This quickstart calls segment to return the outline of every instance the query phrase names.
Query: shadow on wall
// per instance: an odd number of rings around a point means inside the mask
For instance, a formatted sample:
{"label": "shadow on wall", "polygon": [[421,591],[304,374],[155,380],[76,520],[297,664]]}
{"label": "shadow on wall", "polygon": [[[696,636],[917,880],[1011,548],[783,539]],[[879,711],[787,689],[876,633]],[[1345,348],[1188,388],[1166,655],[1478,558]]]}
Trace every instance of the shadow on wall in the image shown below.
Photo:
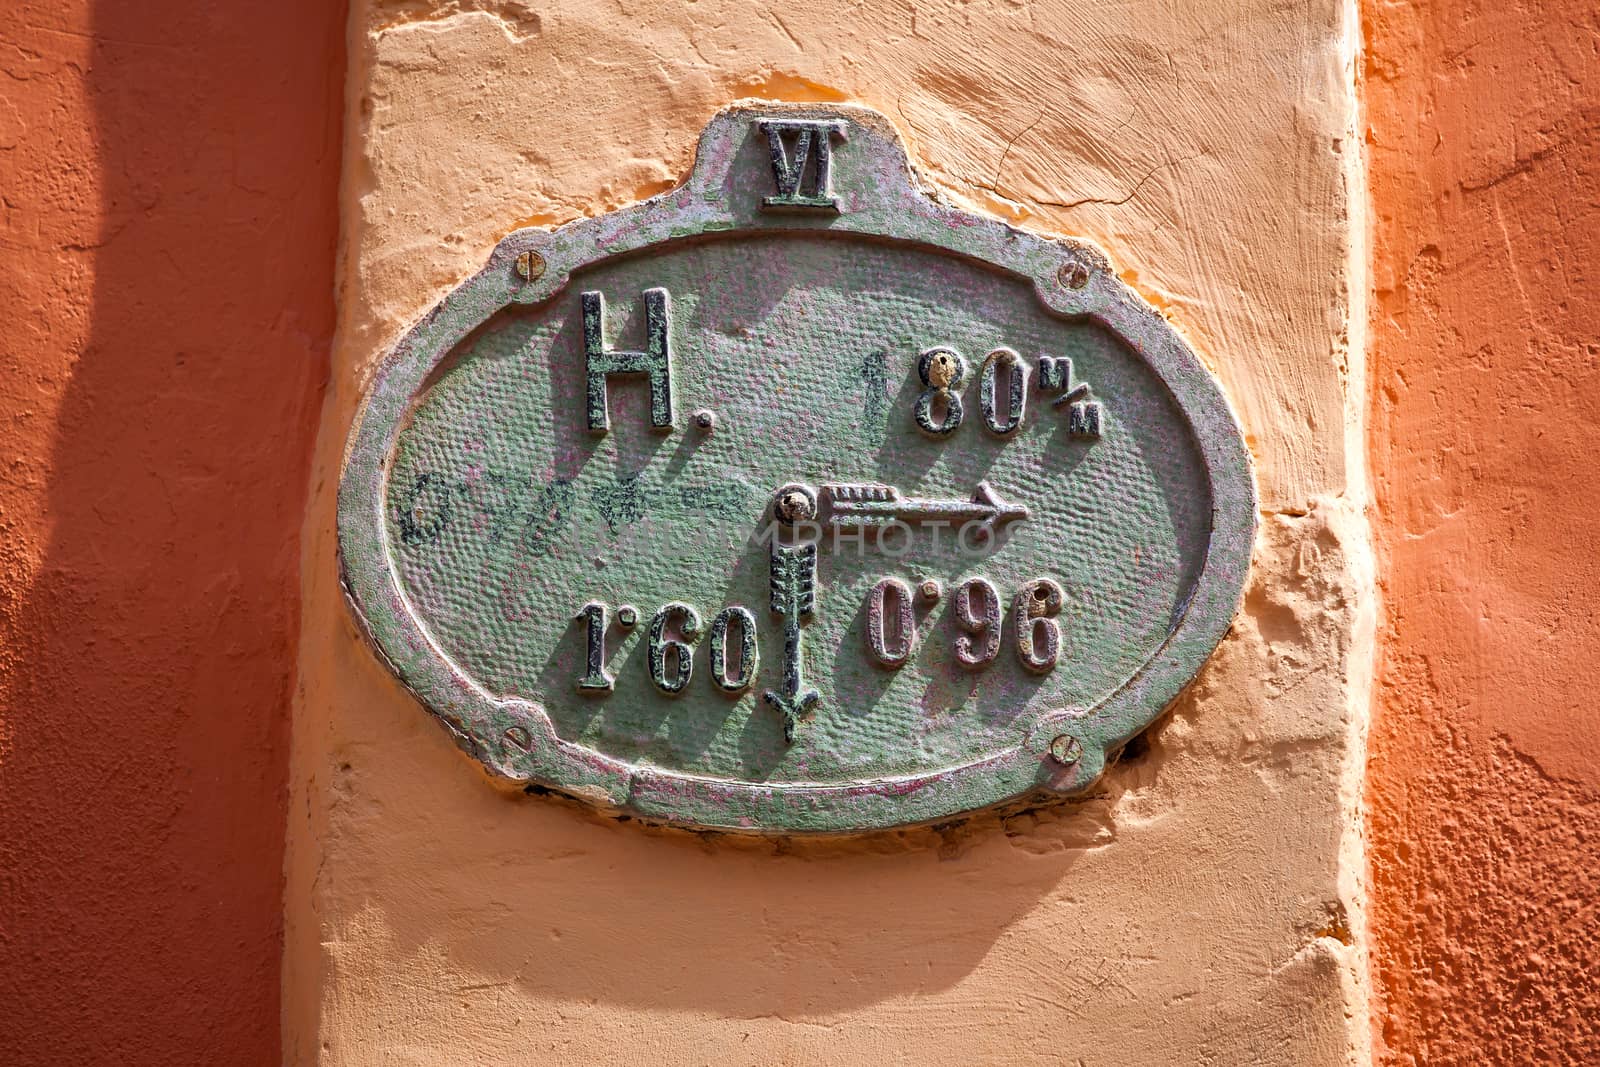
{"label": "shadow on wall", "polygon": [[[57,80],[53,104],[32,115],[9,197],[21,199],[41,231],[87,229],[88,249],[64,237],[34,250],[48,343],[14,355],[31,380],[64,382],[53,440],[26,440],[46,478],[37,577],[7,613],[1,848],[8,964],[1,971],[0,1060],[16,1063],[278,1062],[282,863],[289,723],[298,614],[298,550],[310,456],[332,329],[345,5],[307,0],[260,6],[82,0],[12,12],[24,48],[0,60]],[[88,173],[101,193],[73,202]],[[71,287],[92,277],[92,294]]]}
{"label": "shadow on wall", "polygon": [[[1059,893],[1089,852],[1116,839],[1113,817],[1123,793],[1152,786],[1160,765],[1142,736],[1090,797],[1002,817],[987,812],[949,826],[836,840],[766,839],[652,828],[599,816],[575,800],[496,790],[385,671],[343,618],[346,639],[331,643],[342,711],[365,720],[355,732],[373,740],[344,746],[328,768],[340,871],[325,942],[353,942],[337,953],[349,969],[342,980],[360,983],[369,964],[397,976],[395,988],[373,996],[343,1033],[356,1049],[375,1018],[402,1028],[417,1021],[415,997],[500,1016],[505,989],[538,1003],[601,1003],[650,1009],[709,1012],[729,1018],[822,1016],[954,988],[997,950],[1018,961],[1039,957],[1038,948],[1005,944],[1017,922]],[[1105,934],[1071,891],[1045,924],[1070,970],[1091,975],[1108,949]],[[1001,1015],[1027,1007],[1024,998],[993,1006]],[[1172,714],[1194,715],[1194,697],[1184,696]],[[414,1036],[425,1045],[438,1035],[421,1029]],[[407,1039],[385,1028],[383,1042]]]}

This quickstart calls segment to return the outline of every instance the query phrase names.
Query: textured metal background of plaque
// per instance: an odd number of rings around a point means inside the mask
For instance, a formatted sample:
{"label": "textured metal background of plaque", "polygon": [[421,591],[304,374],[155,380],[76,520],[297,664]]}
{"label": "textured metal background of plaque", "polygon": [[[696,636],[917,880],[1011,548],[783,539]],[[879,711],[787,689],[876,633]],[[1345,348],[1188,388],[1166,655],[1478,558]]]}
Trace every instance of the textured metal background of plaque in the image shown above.
{"label": "textured metal background of plaque", "polygon": [[[931,821],[1034,794],[1070,795],[1090,787],[1113,755],[1179,695],[1227,631],[1245,584],[1255,525],[1254,490],[1245,442],[1217,383],[1163,317],[1123,284],[1094,246],[1034,235],[952,207],[918,182],[888,121],[865,108],[769,105],[727,109],[708,124],[686,184],[624,211],[503,239],[486,265],[413,326],[377,372],[353,434],[339,495],[339,544],[346,591],[364,631],[400,680],[490,772],[665,823],[760,832],[848,832]],[[820,523],[770,541],[774,501],[791,482],[817,501]],[[993,542],[955,544],[957,528],[988,522]],[[650,653],[678,639],[692,648],[686,684],[675,652]],[[1010,420],[1010,380],[1025,373],[1021,419]],[[982,623],[998,601],[998,652]],[[928,375],[947,389],[919,411]],[[893,518],[905,525],[874,539],[869,524]],[[999,367],[984,387],[984,356],[1000,348]],[[1053,665],[1045,660],[1051,626],[1060,633]],[[744,659],[752,621],[758,664]],[[894,624],[909,609],[913,633]]]}

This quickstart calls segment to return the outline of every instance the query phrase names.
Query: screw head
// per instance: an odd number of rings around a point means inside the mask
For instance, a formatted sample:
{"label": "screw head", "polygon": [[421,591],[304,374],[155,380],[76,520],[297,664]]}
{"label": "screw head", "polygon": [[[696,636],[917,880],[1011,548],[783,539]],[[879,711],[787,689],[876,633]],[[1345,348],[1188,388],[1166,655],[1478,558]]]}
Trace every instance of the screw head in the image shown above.
{"label": "screw head", "polygon": [[531,281],[535,280],[542,276],[546,268],[545,259],[538,253],[529,251],[521,253],[516,260],[516,271],[524,280]]}
{"label": "screw head", "polygon": [[942,585],[937,579],[929,578],[923,580],[919,585],[919,592],[923,599],[932,602],[939,600],[942,594]]}
{"label": "screw head", "polygon": [[774,506],[775,517],[781,522],[788,525],[813,519],[817,513],[817,499],[814,491],[804,485],[790,484],[781,488],[776,495]]}
{"label": "screw head", "polygon": [[617,621],[619,626],[626,628],[630,628],[636,625],[638,621],[638,612],[636,608],[632,606],[621,606],[617,613]]}
{"label": "screw head", "polygon": [[1074,290],[1081,290],[1088,284],[1091,274],[1089,267],[1075,258],[1070,258],[1059,268],[1057,277],[1060,284],[1067,288]]}
{"label": "screw head", "polygon": [[715,416],[713,412],[709,410],[699,410],[694,413],[693,418],[696,426],[700,429],[709,432],[713,430],[715,426]]}
{"label": "screw head", "polygon": [[1059,735],[1053,739],[1050,745],[1050,755],[1059,763],[1069,766],[1074,764],[1082,758],[1082,746],[1077,739],[1069,735]]}

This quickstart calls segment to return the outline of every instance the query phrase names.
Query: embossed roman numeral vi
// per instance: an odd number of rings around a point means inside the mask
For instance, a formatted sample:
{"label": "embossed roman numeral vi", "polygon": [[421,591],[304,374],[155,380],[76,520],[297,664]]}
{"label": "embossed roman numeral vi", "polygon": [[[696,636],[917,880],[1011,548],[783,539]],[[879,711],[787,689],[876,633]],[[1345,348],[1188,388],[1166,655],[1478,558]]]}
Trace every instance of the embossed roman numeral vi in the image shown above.
{"label": "embossed roman numeral vi", "polygon": [[831,189],[832,141],[844,139],[844,124],[839,121],[822,121],[763,119],[758,124],[767,137],[777,194],[763,198],[763,207],[771,210],[838,211],[838,203]]}

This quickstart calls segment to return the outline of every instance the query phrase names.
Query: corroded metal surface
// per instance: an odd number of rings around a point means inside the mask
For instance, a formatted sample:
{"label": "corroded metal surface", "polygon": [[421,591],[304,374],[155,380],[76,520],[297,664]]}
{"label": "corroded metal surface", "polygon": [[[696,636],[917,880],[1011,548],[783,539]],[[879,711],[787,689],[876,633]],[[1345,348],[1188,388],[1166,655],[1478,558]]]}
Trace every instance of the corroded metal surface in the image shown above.
{"label": "corroded metal surface", "polygon": [[1119,747],[1153,720],[1191,679],[1227,629],[1244,585],[1254,528],[1254,492],[1243,438],[1216,383],[1162,317],[1122,284],[1092,245],[1031,235],[946,205],[918,184],[887,121],[865,108],[768,106],[726,110],[707,126],[688,182],[638,206],[550,231],[518,231],[404,338],[379,371],[356,427],[338,501],[341,560],[353,609],[385,661],[468,752],[495,773],[668,823],[765,832],[845,832],[936,820],[1035,793],[1069,795],[1090,786]]}

